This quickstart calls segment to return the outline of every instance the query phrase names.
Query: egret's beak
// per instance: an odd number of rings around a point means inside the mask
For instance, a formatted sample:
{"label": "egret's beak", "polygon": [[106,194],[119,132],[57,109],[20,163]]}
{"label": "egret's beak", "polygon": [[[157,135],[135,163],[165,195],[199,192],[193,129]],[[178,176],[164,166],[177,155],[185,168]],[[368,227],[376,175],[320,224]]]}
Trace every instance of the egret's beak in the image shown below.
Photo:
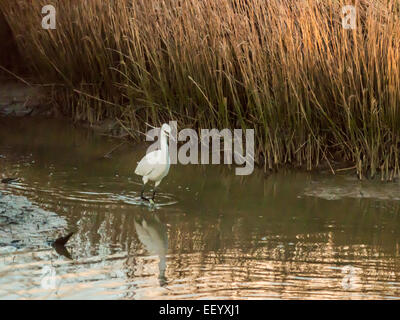
{"label": "egret's beak", "polygon": [[168,134],[169,139],[173,141],[175,141],[174,137],[170,134]]}
{"label": "egret's beak", "polygon": [[162,132],[170,139],[175,140],[170,133],[169,133],[165,131]]}

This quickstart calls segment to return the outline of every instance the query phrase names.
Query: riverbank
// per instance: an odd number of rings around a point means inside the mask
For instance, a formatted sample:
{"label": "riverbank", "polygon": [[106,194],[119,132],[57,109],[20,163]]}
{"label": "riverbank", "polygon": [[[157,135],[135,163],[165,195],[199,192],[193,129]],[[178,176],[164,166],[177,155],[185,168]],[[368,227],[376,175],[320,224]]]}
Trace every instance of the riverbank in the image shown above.
{"label": "riverbank", "polygon": [[63,233],[67,225],[66,221],[56,214],[42,209],[31,203],[26,197],[9,194],[1,190],[4,187],[0,186],[0,248],[13,248],[17,249],[28,248],[34,248],[48,246]]}
{"label": "riverbank", "polygon": [[238,0],[199,1],[191,0],[178,5],[175,1],[119,1],[111,4],[98,0],[76,4],[63,1],[52,1],[57,11],[57,26],[55,30],[41,29],[41,7],[48,2],[36,1],[27,8],[24,3],[0,0],[0,8],[11,29],[23,60],[42,83],[50,86],[60,111],[76,120],[95,124],[106,120],[123,125],[132,137],[138,138],[137,131],[145,131],[148,122],[154,125],[177,119],[180,127],[209,128],[254,128],[256,132],[256,162],[267,170],[296,166],[310,170],[323,164],[335,171],[335,162],[345,162],[355,169],[360,178],[373,177],[379,173],[387,181],[399,176],[400,123],[398,110],[400,86],[399,10],[395,1],[360,1],[357,7],[357,27],[353,30],[344,30],[341,21],[341,10],[346,1],[252,1],[246,4]]}
{"label": "riverbank", "polygon": [[45,115],[50,116],[54,115],[50,111],[52,108],[48,102],[46,104],[46,98],[45,93],[41,91],[39,87],[32,86],[17,80],[4,77],[0,79],[0,116],[11,116],[20,117],[32,115]]}

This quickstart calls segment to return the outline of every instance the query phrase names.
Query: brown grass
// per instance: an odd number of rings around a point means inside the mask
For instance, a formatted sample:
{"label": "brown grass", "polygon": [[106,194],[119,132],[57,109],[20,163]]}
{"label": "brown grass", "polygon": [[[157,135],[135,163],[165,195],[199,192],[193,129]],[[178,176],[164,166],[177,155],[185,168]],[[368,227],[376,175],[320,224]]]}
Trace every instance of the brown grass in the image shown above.
{"label": "brown grass", "polygon": [[[109,117],[119,119],[126,127],[143,130],[146,122],[157,125],[171,119],[178,119],[180,127],[211,128],[254,128],[256,132],[256,153],[258,162],[264,164],[265,169],[274,169],[286,164],[304,166],[309,170],[325,161],[333,167],[337,161],[354,163],[360,177],[373,176],[380,171],[385,180],[399,175],[399,163],[400,41],[399,0],[357,0],[357,29],[344,30],[341,23],[341,8],[348,1],[336,0],[133,0],[37,1],[32,2],[0,0],[0,9],[8,20],[22,55],[41,82],[59,84],[59,101],[65,111],[76,119],[93,122]],[[41,6],[50,3],[57,7],[57,30],[41,29]]]}

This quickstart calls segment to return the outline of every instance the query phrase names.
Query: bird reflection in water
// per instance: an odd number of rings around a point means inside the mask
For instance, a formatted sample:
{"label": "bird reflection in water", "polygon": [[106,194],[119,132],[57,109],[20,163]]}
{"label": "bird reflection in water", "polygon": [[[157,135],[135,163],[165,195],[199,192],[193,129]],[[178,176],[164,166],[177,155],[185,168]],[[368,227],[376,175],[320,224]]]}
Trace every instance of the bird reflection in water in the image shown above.
{"label": "bird reflection in water", "polygon": [[158,255],[159,259],[159,278],[160,286],[164,287],[167,283],[167,280],[165,276],[166,268],[166,257],[168,249],[168,237],[167,230],[166,226],[162,223],[156,214],[152,213],[147,213],[142,215],[136,216],[134,222],[136,231],[139,239],[149,253],[152,254]]}

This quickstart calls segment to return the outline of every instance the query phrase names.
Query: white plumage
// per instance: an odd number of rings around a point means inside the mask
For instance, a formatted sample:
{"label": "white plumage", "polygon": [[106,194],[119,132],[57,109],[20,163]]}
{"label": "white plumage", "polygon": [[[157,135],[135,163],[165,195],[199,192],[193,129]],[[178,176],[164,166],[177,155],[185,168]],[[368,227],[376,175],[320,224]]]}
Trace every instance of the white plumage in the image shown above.
{"label": "white plumage", "polygon": [[153,192],[152,200],[154,201],[155,194],[157,186],[161,183],[162,179],[168,174],[170,166],[170,159],[168,147],[168,138],[171,132],[171,127],[167,124],[163,124],[161,128],[160,141],[161,145],[161,149],[149,153],[144,156],[138,164],[135,170],[135,174],[142,176],[143,184],[143,188],[141,194],[141,198],[145,200],[149,200],[143,196],[145,186],[148,181],[153,181],[155,185]]}

